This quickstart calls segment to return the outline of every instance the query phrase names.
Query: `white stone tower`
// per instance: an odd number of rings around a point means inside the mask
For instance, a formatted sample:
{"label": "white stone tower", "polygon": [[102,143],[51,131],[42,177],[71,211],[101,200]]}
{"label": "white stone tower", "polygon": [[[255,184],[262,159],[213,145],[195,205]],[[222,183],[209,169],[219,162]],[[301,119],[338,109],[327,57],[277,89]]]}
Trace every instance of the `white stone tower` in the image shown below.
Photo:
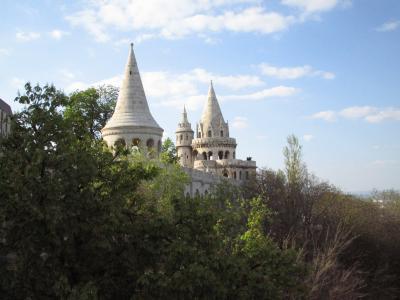
{"label": "white stone tower", "polygon": [[192,146],[195,153],[199,160],[212,160],[235,159],[236,140],[229,137],[229,127],[228,122],[225,122],[211,81],[208,93],[208,98],[202,114],[201,120],[196,127],[196,137],[192,142]]}
{"label": "white stone tower", "polygon": [[194,135],[191,125],[188,121],[187,114],[185,106],[182,114],[182,118],[180,123],[178,123],[178,127],[176,131],[176,142],[177,156],[178,154],[180,164],[185,167],[193,168],[193,164],[192,149],[191,145]]}
{"label": "white stone tower", "polygon": [[102,130],[102,135],[109,147],[113,147],[118,141],[128,147],[135,146],[150,153],[159,154],[161,147],[161,142],[163,130],[154,119],[150,112],[146,97],[144,91],[133,48],[133,43],[131,46],[125,70],[124,78],[121,86],[115,110],[113,115]]}

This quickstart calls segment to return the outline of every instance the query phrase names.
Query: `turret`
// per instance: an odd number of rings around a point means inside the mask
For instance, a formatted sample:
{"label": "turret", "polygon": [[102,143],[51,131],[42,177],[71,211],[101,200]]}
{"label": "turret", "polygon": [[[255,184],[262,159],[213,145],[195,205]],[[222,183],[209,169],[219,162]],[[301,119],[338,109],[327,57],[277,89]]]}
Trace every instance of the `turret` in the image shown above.
{"label": "turret", "polygon": [[185,167],[193,167],[192,149],[191,145],[193,138],[194,133],[188,120],[187,115],[186,108],[184,107],[181,120],[176,131],[176,142],[177,156],[178,154],[180,164]]}
{"label": "turret", "polygon": [[144,91],[134,52],[133,47],[133,43],[131,46],[125,70],[124,78],[121,86],[115,110],[111,118],[102,130],[102,137],[107,143],[109,147],[113,147],[116,143],[120,143],[129,147],[134,146],[140,149],[144,149],[150,153],[158,154],[161,148],[161,141],[163,130],[157,123],[151,114]]}

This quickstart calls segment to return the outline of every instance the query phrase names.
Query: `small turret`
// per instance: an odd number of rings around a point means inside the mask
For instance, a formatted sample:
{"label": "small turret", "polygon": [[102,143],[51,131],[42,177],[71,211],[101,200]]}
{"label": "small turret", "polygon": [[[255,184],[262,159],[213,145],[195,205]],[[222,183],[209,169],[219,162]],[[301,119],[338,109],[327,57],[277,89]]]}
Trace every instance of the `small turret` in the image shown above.
{"label": "small turret", "polygon": [[184,107],[181,121],[182,122],[178,123],[178,127],[176,131],[176,146],[177,152],[179,159],[181,165],[185,167],[193,167],[192,149],[191,145],[194,135],[194,133],[188,120],[185,105]]}

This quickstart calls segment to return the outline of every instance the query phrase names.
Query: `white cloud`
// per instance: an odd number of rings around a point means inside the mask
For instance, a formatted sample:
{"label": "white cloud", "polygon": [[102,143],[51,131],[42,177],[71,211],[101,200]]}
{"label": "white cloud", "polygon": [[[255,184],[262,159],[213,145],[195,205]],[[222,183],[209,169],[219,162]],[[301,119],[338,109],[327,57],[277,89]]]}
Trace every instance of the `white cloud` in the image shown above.
{"label": "white cloud", "polygon": [[288,6],[298,8],[306,12],[307,13],[314,13],[323,12],[331,10],[341,4],[346,6],[349,5],[350,1],[346,0],[281,0],[281,3]]}
{"label": "white cloud", "polygon": [[0,57],[3,56],[7,56],[11,54],[11,51],[8,49],[4,48],[0,48]]}
{"label": "white cloud", "polygon": [[[223,75],[210,72],[201,68],[196,68],[187,72],[181,73],[176,73],[164,71],[159,71],[141,72],[141,76],[147,98],[155,98],[158,105],[182,108],[185,103],[189,110],[197,110],[202,106],[207,96],[207,88],[199,87],[199,85],[209,84],[210,80],[212,79],[216,88],[224,88],[233,91],[249,88],[262,86],[264,84],[258,76],[240,74],[234,75]],[[119,87],[124,76],[122,74],[107,79],[91,83],[87,83],[80,81],[71,82],[65,89],[66,93],[87,88],[91,86],[97,86],[106,84],[110,84]],[[236,100],[252,98],[261,99],[267,97],[291,95],[293,92],[293,88],[285,87],[275,87],[277,88],[268,89],[258,93],[238,96]],[[63,77],[73,79],[74,75],[67,70],[61,70]]]}
{"label": "white cloud", "polygon": [[312,140],[313,138],[314,140],[314,136],[310,134],[305,134],[304,136],[303,134],[303,139],[307,142]]}
{"label": "white cloud", "polygon": [[400,162],[396,160],[376,160],[371,163],[371,164],[375,166],[383,167],[384,166],[396,165]]}
{"label": "white cloud", "polygon": [[40,38],[40,33],[36,32],[26,32],[20,31],[18,30],[16,34],[16,39],[19,41],[23,42],[27,42],[35,40]]}
{"label": "white cloud", "polygon": [[340,116],[349,119],[362,119],[367,122],[372,123],[378,123],[391,120],[394,121],[400,121],[400,109],[391,107],[381,108],[374,107],[368,106],[352,106],[344,109],[338,112],[332,111],[325,111],[319,112],[311,116],[311,118],[318,119],[322,119],[328,121],[335,121],[337,116]]}
{"label": "white cloud", "polygon": [[50,37],[57,40],[61,40],[64,36],[71,34],[68,32],[56,29],[55,29],[50,32],[49,33]]}
{"label": "white cloud", "polygon": [[299,89],[293,87],[281,86],[277,86],[252,93],[248,94],[236,95],[230,95],[221,97],[222,99],[227,101],[232,100],[262,100],[268,98],[276,98],[289,97],[294,95],[300,91]]}
{"label": "white cloud", "polygon": [[376,31],[382,32],[386,32],[393,31],[399,28],[400,26],[400,21],[398,20],[393,20],[395,21],[390,21],[386,22],[377,28],[376,27]]}
{"label": "white cloud", "polygon": [[69,81],[75,79],[75,74],[70,71],[66,69],[61,69],[59,72],[63,78],[65,80]]}
{"label": "white cloud", "polygon": [[[210,32],[230,31],[235,32],[251,32],[265,34],[269,34],[283,31],[297,21],[294,16],[286,16],[273,11],[267,11],[258,0],[215,1],[205,0],[169,0],[167,6],[163,0],[106,0],[104,1],[90,1],[85,8],[65,17],[74,26],[79,26],[84,28],[100,42],[105,42],[110,40],[109,30],[132,31],[140,32],[145,38],[159,36],[171,39],[179,38],[192,34],[200,34]],[[207,38],[208,42],[213,41]]]}
{"label": "white cloud", "polygon": [[311,116],[312,119],[321,119],[330,122],[334,122],[336,119],[336,113],[334,111],[328,110],[330,111],[323,111],[316,113]]}
{"label": "white cloud", "polygon": [[242,129],[247,128],[248,126],[248,122],[247,118],[238,116],[233,119],[232,123],[231,123],[233,128]]}
{"label": "white cloud", "polygon": [[400,121],[400,109],[390,108],[385,108],[385,109],[378,111],[377,112],[367,116],[365,118],[366,121],[372,123],[379,123],[383,121],[391,120],[396,121]]}
{"label": "white cloud", "polygon": [[326,79],[334,79],[336,75],[330,72],[316,70],[311,67],[312,66],[307,65],[295,67],[277,67],[264,63],[259,65],[261,71],[264,75],[281,79],[296,79],[308,76],[311,77],[311,76],[320,77]]}
{"label": "white cloud", "polygon": [[10,81],[10,85],[14,88],[19,89],[23,89],[24,86],[26,82],[24,79],[16,77],[13,77]]}

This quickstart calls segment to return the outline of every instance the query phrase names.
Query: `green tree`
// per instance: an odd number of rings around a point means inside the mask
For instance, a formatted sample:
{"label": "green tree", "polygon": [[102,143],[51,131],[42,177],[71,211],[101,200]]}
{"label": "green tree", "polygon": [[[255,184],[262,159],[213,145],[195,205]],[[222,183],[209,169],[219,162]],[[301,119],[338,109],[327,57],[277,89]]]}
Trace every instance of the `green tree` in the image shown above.
{"label": "green tree", "polygon": [[[102,113],[92,113],[97,95],[93,89],[74,94],[69,98],[52,86],[32,86],[27,83],[25,93],[16,98],[26,108],[14,117],[12,134],[0,143],[0,208],[1,240],[0,255],[3,262],[0,266],[0,293],[3,299],[178,299],[182,298],[209,299],[255,298],[278,299],[304,295],[304,285],[300,280],[305,274],[304,266],[297,260],[297,254],[291,250],[281,250],[265,233],[260,221],[270,213],[258,199],[248,202],[232,195],[227,198],[217,195],[204,198],[188,198],[183,195],[184,175],[174,160],[169,163],[145,159],[141,154],[124,151],[111,152],[102,140],[95,136],[104,120]],[[170,144],[166,149],[173,149]]]}
{"label": "green tree", "polygon": [[161,151],[161,155],[160,156],[162,161],[166,163],[172,163],[170,164],[178,163],[179,159],[177,155],[176,147],[170,138],[166,138],[168,139],[165,139],[162,145]]}

